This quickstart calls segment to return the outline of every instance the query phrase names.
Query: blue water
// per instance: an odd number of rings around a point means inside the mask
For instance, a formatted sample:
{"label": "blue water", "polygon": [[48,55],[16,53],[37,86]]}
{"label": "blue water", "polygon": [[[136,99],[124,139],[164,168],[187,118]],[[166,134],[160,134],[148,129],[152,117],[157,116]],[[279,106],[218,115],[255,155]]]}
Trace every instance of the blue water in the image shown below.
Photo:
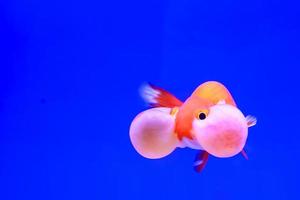
{"label": "blue water", "polygon": [[[299,199],[299,152],[299,126],[300,6],[299,1],[202,1],[198,0],[150,1],[105,1],[12,0],[0,2],[0,200],[17,199],[98,199],[102,200],[119,199],[142,199],[147,200],[170,199],[220,199],[224,200],[259,199]],[[138,155],[131,145],[129,138],[129,126],[135,115],[146,108],[138,93],[139,86],[147,80],[170,91],[184,101],[199,84],[209,80],[218,80],[228,87],[243,113],[255,115],[258,119],[258,124],[250,130],[246,150],[250,158],[247,162],[241,155],[227,159],[210,158],[202,174],[195,173],[192,166],[196,151],[188,149],[178,149],[169,156],[160,160],[148,160]]]}

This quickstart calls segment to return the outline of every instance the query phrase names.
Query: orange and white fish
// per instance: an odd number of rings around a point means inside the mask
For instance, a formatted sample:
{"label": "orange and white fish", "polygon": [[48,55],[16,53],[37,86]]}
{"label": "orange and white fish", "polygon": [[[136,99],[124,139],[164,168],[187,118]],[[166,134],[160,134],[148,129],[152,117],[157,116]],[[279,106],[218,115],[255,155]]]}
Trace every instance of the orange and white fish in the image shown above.
{"label": "orange and white fish", "polygon": [[197,172],[202,170],[207,162],[209,154],[222,158],[231,157],[241,152],[246,159],[247,157],[244,149],[248,134],[248,127],[256,125],[256,118],[252,116],[245,117],[242,112],[238,109],[233,98],[225,86],[218,82],[210,81],[200,85],[185,102],[182,102],[174,96],[165,90],[152,85],[146,85],[142,88],[141,93],[142,97],[153,107],[137,115],[130,125],[130,138],[133,145],[137,152],[143,156],[150,159],[156,159],[164,157],[168,155],[178,147],[182,148],[186,147],[199,150],[194,166]]}

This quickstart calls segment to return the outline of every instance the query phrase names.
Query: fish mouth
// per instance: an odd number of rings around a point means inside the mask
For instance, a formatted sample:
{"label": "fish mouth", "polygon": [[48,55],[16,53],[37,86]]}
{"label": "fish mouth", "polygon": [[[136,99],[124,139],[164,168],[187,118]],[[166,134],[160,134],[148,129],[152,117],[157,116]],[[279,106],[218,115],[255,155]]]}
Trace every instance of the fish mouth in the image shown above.
{"label": "fish mouth", "polygon": [[245,145],[247,139],[248,133],[248,129],[246,121],[244,115],[236,107],[228,105],[216,105],[211,108],[209,116],[207,117],[207,121],[195,121],[193,126],[195,135],[199,143],[203,148],[206,151],[216,157],[225,158],[234,156],[242,151]]}

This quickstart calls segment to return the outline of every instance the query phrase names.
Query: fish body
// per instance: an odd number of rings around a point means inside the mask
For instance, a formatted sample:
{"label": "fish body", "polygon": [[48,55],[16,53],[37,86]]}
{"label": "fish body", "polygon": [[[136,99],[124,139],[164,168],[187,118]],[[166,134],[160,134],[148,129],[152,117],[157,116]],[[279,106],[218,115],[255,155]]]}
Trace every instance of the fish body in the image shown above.
{"label": "fish body", "polygon": [[158,87],[151,85],[144,86],[141,90],[141,95],[149,105],[153,107],[141,113],[132,121],[130,129],[130,138],[133,145],[137,152],[146,158],[155,159],[167,156],[177,148],[190,148],[200,150],[199,156],[194,166],[197,171],[201,171],[205,166],[210,154],[214,156],[222,158],[231,157],[239,153],[246,155],[243,149],[245,145],[248,134],[248,127],[252,126],[256,124],[256,118],[252,116],[245,117],[237,107],[233,97],[224,85],[215,81],[210,81],[202,84],[183,102],[167,91]]}

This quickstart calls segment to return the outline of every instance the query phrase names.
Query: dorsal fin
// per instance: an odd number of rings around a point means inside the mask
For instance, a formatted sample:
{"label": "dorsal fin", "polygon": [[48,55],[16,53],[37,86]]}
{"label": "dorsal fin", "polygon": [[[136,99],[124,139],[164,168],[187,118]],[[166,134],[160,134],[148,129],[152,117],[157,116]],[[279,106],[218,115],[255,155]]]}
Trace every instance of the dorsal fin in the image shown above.
{"label": "dorsal fin", "polygon": [[194,91],[192,95],[195,95],[199,97],[207,100],[213,103],[214,104],[216,104],[221,101],[225,101],[226,103],[231,105],[236,106],[236,104],[233,98],[230,93],[224,85],[218,82],[214,81],[209,81],[202,84]]}
{"label": "dorsal fin", "polygon": [[155,107],[170,107],[168,108],[178,107],[182,105],[183,103],[173,95],[167,91],[163,89],[158,87],[151,84],[146,84],[142,86],[140,90],[140,93],[143,98],[150,106]]}

